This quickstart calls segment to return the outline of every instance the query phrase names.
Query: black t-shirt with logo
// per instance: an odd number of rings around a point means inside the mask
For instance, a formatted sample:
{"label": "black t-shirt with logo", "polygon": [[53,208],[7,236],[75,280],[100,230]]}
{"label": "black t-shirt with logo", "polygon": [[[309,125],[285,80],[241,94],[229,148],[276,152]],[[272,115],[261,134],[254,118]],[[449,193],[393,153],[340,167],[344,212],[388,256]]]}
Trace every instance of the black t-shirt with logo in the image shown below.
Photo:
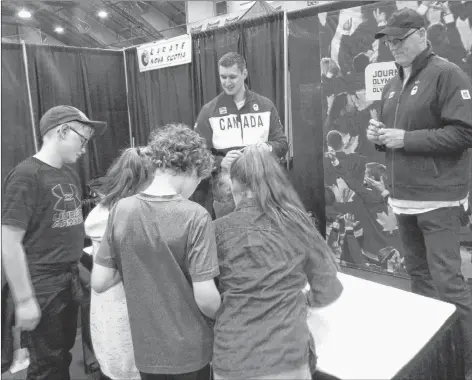
{"label": "black t-shirt with logo", "polygon": [[84,235],[83,217],[81,206],[81,192],[80,181],[74,170],[66,165],[59,169],[51,166],[34,157],[30,157],[21,163],[9,173],[5,180],[2,198],[2,225],[9,225],[18,227],[26,231],[23,240],[23,244],[29,265],[73,262],[79,260],[82,254]]}

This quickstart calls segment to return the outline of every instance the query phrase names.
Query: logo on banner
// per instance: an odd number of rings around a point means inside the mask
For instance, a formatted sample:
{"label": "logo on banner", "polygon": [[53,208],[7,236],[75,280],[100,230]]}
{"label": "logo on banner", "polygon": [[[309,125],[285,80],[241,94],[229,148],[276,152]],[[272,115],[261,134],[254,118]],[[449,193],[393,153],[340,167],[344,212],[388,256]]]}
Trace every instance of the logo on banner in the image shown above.
{"label": "logo on banner", "polygon": [[415,95],[417,93],[418,87],[419,86],[414,86],[411,92],[411,95]]}
{"label": "logo on banner", "polygon": [[464,100],[470,100],[471,98],[471,96],[469,90],[461,90],[461,95]]}
{"label": "logo on banner", "polygon": [[141,62],[143,66],[147,66],[149,63],[149,58],[150,56],[148,51],[147,50],[143,50],[141,54]]}
{"label": "logo on banner", "polygon": [[395,93],[396,92],[390,92],[388,98],[389,99],[393,98],[393,97]]}
{"label": "logo on banner", "polygon": [[219,111],[220,115],[224,115],[227,114],[227,109],[226,107],[223,107],[219,108]]}
{"label": "logo on banner", "polygon": [[254,104],[253,107],[254,111],[256,111],[256,113],[259,109],[258,105],[256,104]]}

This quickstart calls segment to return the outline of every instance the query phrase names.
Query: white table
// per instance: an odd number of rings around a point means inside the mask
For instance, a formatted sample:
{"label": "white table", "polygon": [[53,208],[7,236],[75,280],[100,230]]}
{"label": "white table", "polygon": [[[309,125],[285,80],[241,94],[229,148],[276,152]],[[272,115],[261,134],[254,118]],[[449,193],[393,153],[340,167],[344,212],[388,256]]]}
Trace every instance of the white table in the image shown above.
{"label": "white table", "polygon": [[310,309],[308,323],[315,340],[319,371],[340,379],[391,379],[414,358],[455,312],[456,307],[450,304],[344,274],[339,272],[338,276],[344,287],[343,293],[337,301],[327,307],[320,309]]}

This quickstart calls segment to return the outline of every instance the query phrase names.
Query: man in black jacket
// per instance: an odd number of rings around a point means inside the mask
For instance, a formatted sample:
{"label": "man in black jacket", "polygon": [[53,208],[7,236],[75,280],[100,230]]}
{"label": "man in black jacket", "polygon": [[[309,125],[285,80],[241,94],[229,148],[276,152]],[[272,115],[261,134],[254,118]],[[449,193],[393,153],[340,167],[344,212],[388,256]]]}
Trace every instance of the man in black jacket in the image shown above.
{"label": "man in black jacket", "polygon": [[427,39],[425,21],[421,15],[410,9],[406,8],[394,13],[384,28],[374,36],[383,39],[391,50],[400,72],[386,84],[382,94],[380,120],[371,120],[367,133],[368,138],[378,149],[386,151],[386,166],[388,171],[390,196],[389,203],[397,217],[400,236],[404,247],[405,265],[410,276],[412,291],[427,296],[440,298],[456,305],[462,316],[462,324],[468,370],[472,377],[472,298],[461,270],[460,239],[460,212],[467,207],[470,159],[467,148],[472,147],[472,87],[470,79],[458,66],[433,54]]}

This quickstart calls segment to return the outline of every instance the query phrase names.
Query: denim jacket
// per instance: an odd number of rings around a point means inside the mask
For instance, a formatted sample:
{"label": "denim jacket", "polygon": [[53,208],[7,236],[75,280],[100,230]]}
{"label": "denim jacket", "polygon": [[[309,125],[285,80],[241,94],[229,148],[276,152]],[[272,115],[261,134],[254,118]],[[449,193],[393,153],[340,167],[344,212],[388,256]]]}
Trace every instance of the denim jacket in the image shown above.
{"label": "denim jacket", "polygon": [[306,299],[302,291],[308,281],[312,287],[308,298],[312,306],[322,306],[330,303],[339,297],[342,291],[342,286],[336,276],[337,269],[330,257],[329,248],[320,235],[318,245],[308,252],[304,252],[298,247],[296,238],[288,237],[275,227],[267,216],[260,211],[255,201],[245,200],[239,204],[234,212],[215,221],[215,229],[220,270],[219,285],[222,296],[222,305],[218,313],[215,328],[213,365],[216,373],[221,376],[248,378],[292,370],[308,362],[308,351],[310,335],[307,324],[307,308]]}

